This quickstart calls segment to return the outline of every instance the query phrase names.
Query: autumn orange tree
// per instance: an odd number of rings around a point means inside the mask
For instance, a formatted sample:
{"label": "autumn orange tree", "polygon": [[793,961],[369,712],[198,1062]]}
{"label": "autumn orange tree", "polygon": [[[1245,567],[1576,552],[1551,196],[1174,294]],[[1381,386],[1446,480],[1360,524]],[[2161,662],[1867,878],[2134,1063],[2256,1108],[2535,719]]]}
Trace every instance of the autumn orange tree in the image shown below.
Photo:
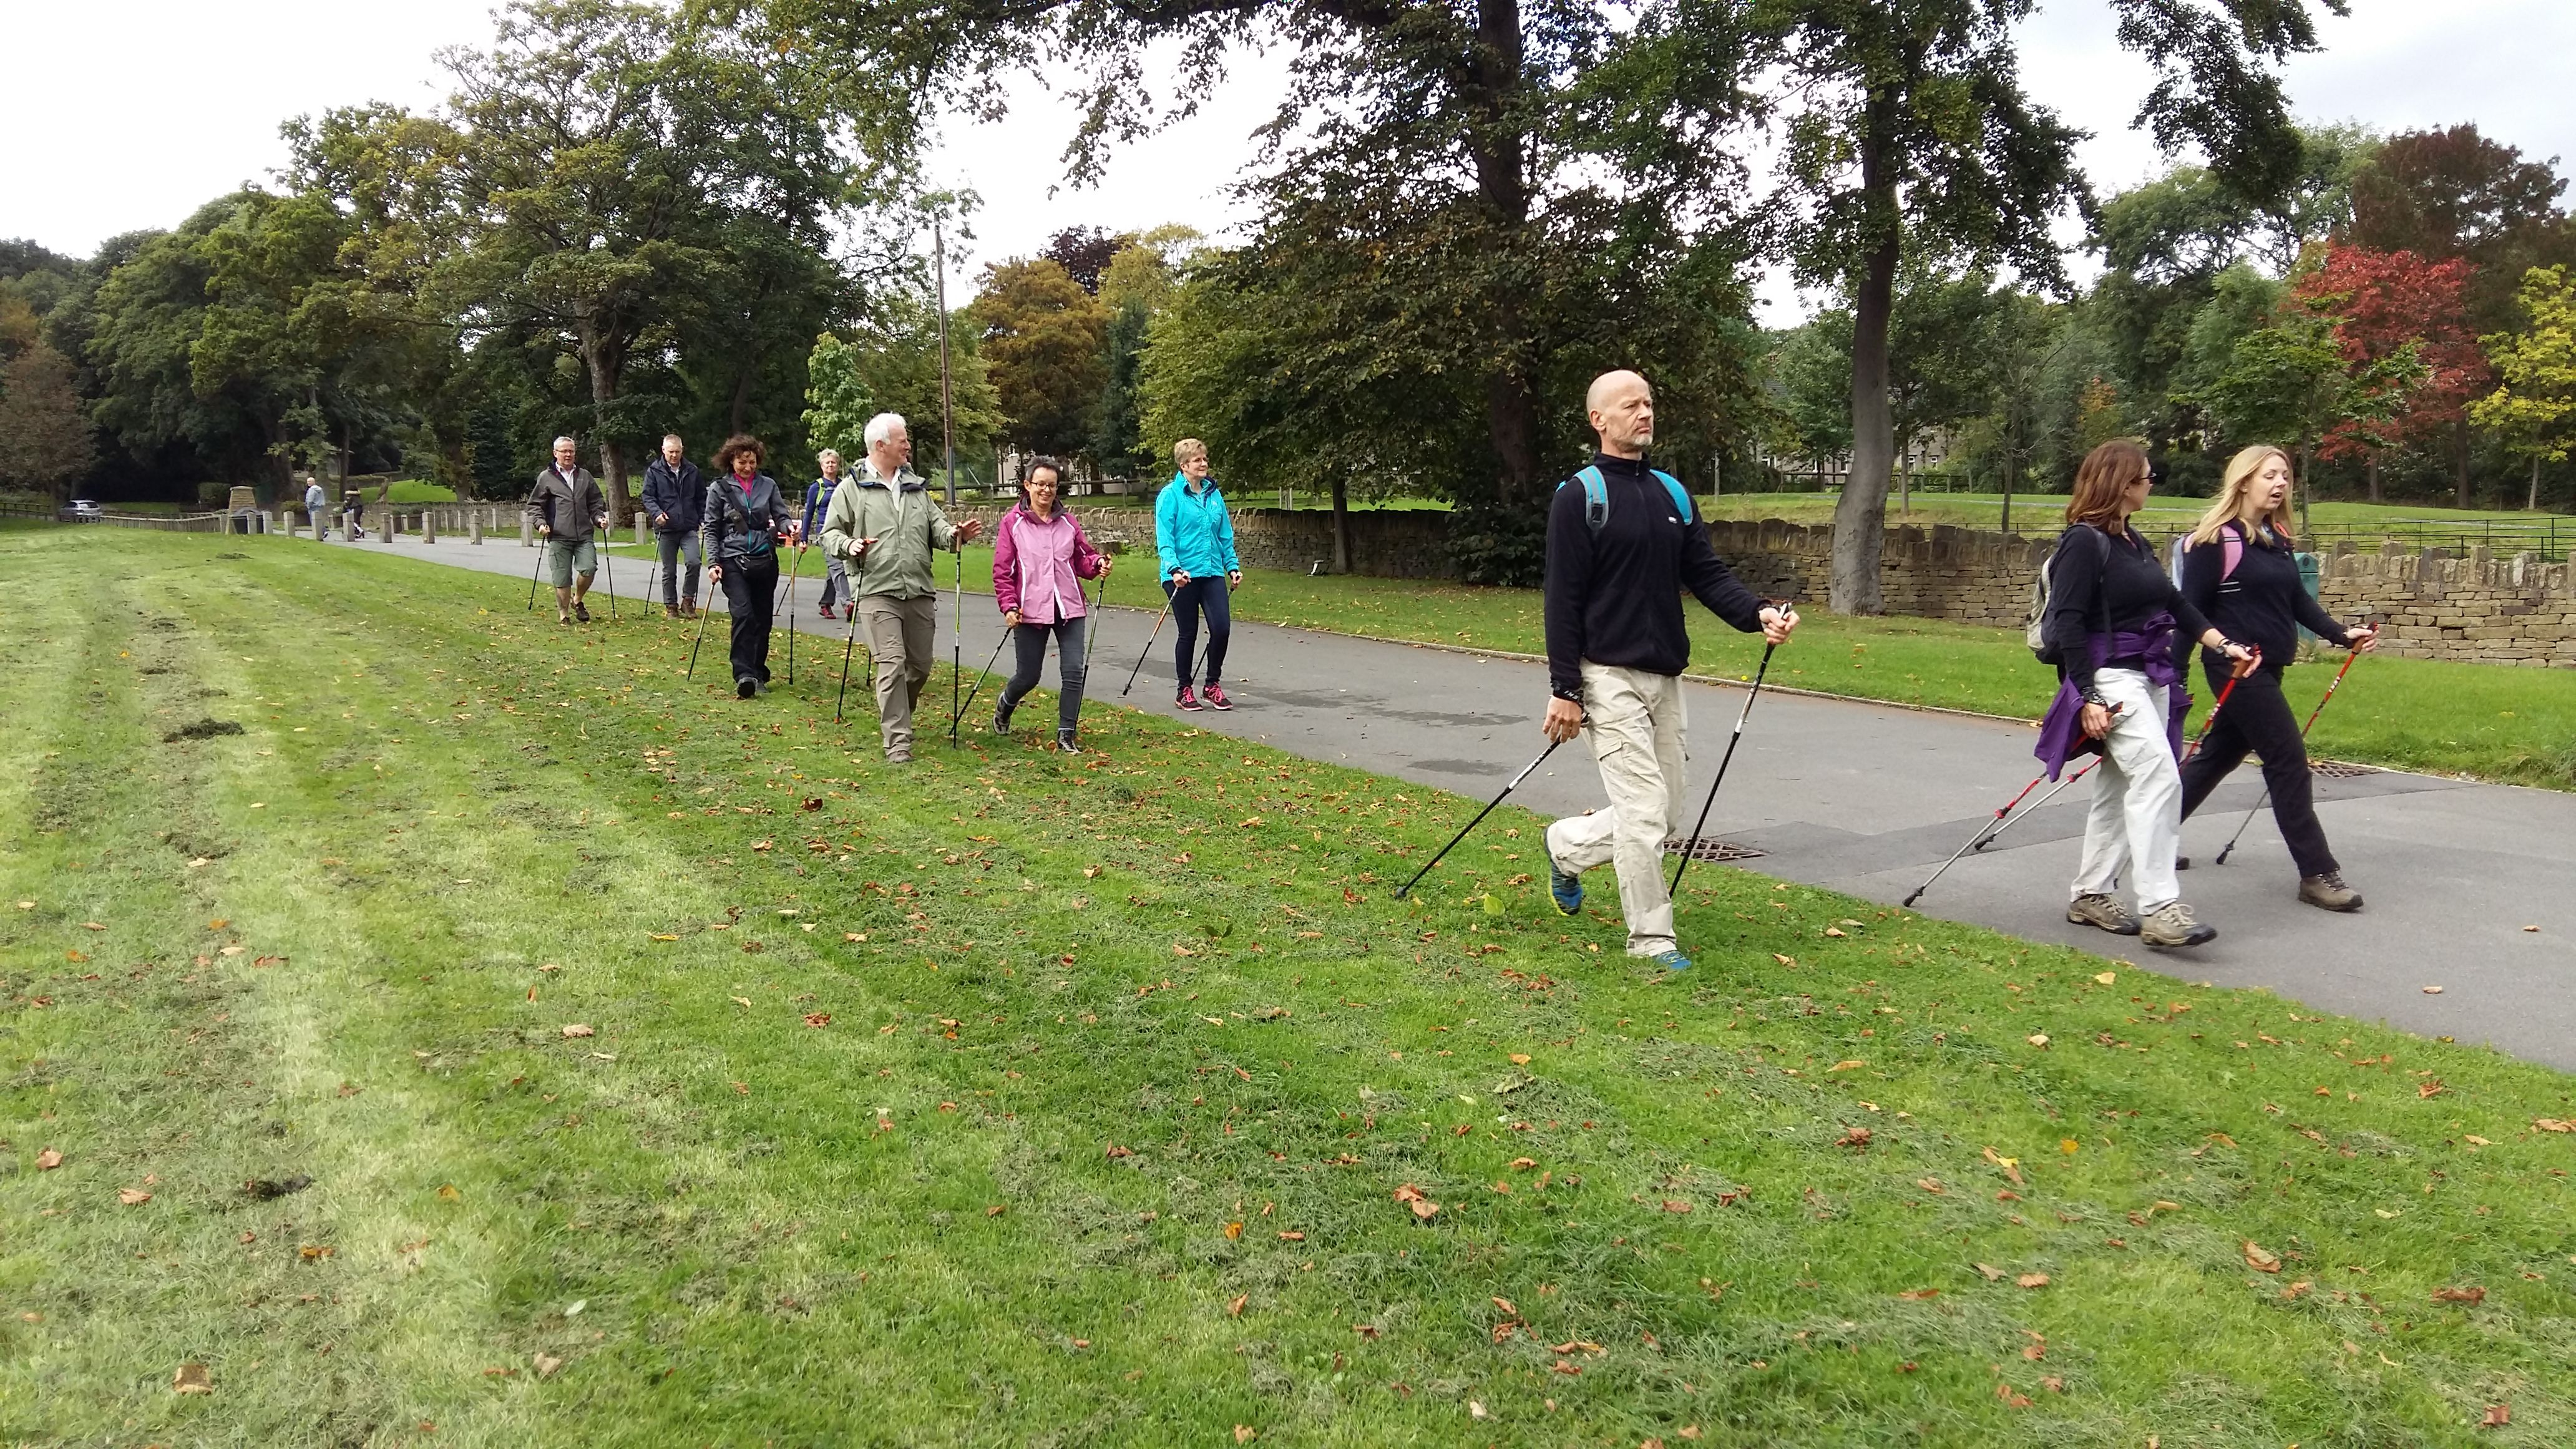
{"label": "autumn orange tree", "polygon": [[2328,460],[2360,459],[2366,464],[2370,501],[2381,501],[2381,461],[2387,451],[2446,433],[2462,424],[2470,401],[2492,386],[2492,373],[2468,325],[2462,301],[2474,268],[2466,259],[2431,260],[2410,251],[2386,251],[2339,243],[2328,247],[2293,283],[2292,302],[2328,321],[2348,375],[2358,378],[2391,361],[2412,357],[2405,374],[2416,379],[2387,396],[2387,407],[2337,419],[2320,438],[2319,453]]}

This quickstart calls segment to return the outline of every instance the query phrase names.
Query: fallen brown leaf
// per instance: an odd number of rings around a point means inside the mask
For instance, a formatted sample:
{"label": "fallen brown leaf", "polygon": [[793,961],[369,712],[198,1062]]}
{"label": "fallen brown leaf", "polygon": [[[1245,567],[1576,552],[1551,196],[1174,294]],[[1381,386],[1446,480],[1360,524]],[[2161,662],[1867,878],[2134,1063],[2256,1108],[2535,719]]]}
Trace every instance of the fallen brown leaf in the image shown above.
{"label": "fallen brown leaf", "polygon": [[2021,1275],[2015,1280],[2019,1286],[2029,1290],[2047,1286],[2051,1281],[2050,1275],[2043,1273],[2029,1273]]}
{"label": "fallen brown leaf", "polygon": [[2508,1426],[2511,1420],[2509,1405],[2499,1404],[2488,1407],[2479,1423],[2480,1427],[2491,1428]]}
{"label": "fallen brown leaf", "polygon": [[2244,1240],[2242,1248],[2244,1261],[2252,1268],[2265,1273],[2277,1273],[2281,1271],[2282,1263],[2279,1257],[2250,1240]]}
{"label": "fallen brown leaf", "polygon": [[123,1188],[118,1190],[118,1199],[121,1204],[129,1206],[138,1205],[151,1201],[153,1196],[151,1192],[133,1188]]}
{"label": "fallen brown leaf", "polygon": [[2431,1295],[2432,1301],[2459,1303],[2474,1305],[2482,1303],[2487,1291],[2481,1286],[2466,1287],[2447,1287],[2435,1290]]}
{"label": "fallen brown leaf", "polygon": [[561,1035],[568,1039],[592,1037],[596,1031],[591,1026],[581,1023],[565,1024],[561,1029]]}
{"label": "fallen brown leaf", "polygon": [[1231,1316],[1240,1316],[1248,1301],[1248,1294],[1237,1296],[1228,1303],[1226,1312]]}
{"label": "fallen brown leaf", "polygon": [[38,1170],[51,1170],[59,1167],[65,1161],[64,1156],[58,1149],[47,1147],[38,1152],[35,1162]]}
{"label": "fallen brown leaf", "polygon": [[211,1394],[213,1390],[208,1367],[202,1363],[188,1362],[180,1365],[174,1374],[172,1385],[173,1391],[180,1394]]}

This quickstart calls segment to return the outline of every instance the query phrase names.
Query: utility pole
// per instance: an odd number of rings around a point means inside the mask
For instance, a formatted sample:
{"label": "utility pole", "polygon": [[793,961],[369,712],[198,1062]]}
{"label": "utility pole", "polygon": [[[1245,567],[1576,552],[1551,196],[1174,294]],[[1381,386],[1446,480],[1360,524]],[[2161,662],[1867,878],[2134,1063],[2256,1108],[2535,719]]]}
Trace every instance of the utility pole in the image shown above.
{"label": "utility pole", "polygon": [[945,297],[944,222],[934,219],[935,264],[937,272],[936,299],[939,315],[939,332],[945,490],[945,505],[953,509],[957,504],[953,436],[948,315]]}

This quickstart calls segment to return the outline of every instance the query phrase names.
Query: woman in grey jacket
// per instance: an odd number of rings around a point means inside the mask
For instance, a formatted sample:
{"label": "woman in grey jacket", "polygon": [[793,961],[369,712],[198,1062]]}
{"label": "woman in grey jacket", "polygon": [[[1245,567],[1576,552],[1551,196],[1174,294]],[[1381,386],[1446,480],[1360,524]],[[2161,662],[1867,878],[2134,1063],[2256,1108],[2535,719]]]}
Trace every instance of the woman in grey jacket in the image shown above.
{"label": "woman in grey jacket", "polygon": [[765,691],[771,674],[767,662],[779,568],[777,550],[790,528],[791,514],[774,481],[760,470],[766,448],[750,435],[734,435],[717,452],[713,460],[719,475],[706,489],[702,535],[709,579],[724,588],[730,617],[730,656],[738,697],[747,699]]}

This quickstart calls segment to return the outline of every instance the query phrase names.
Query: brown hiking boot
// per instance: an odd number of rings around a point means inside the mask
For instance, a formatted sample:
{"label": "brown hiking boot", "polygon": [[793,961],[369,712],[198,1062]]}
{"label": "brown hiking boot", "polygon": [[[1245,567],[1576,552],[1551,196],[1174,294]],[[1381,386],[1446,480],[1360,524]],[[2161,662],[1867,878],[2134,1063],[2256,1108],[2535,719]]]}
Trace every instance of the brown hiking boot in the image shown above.
{"label": "brown hiking boot", "polygon": [[680,607],[674,603],[664,605],[666,618],[675,619],[682,617]]}
{"label": "brown hiking boot", "polygon": [[2347,885],[2338,871],[2302,878],[2297,897],[2305,903],[2330,911],[2351,912],[2360,910],[2364,904],[2363,897]]}
{"label": "brown hiking boot", "polygon": [[2136,917],[2113,896],[2098,893],[2078,896],[2067,907],[2067,920],[2071,923],[2091,925],[2116,935],[2131,936],[2140,934],[2141,927]]}
{"label": "brown hiking boot", "polygon": [[2141,940],[2149,946],[2168,949],[2198,946],[2216,938],[2216,927],[2197,922],[2190,907],[2176,900],[2147,915],[2141,929]]}

